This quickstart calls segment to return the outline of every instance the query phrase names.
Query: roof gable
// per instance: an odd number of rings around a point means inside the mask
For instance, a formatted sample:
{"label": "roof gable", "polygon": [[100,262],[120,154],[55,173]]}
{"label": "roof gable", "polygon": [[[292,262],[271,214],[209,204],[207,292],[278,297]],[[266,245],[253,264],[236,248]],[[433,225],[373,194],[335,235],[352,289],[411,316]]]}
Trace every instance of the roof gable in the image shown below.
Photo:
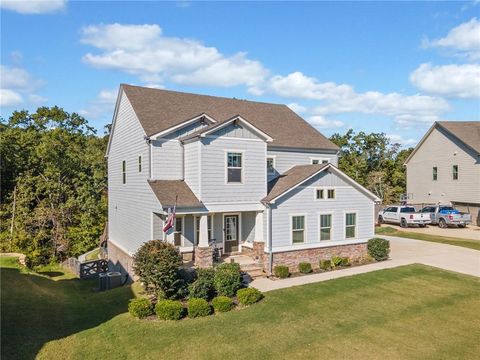
{"label": "roof gable", "polygon": [[239,115],[264,133],[273,138],[272,145],[280,147],[339,150],[338,147],[285,105],[273,104],[210,96],[147,88],[122,84],[122,88],[129,99],[147,135],[152,136],[164,130],[180,124],[201,114],[206,113],[219,122],[223,122]]}

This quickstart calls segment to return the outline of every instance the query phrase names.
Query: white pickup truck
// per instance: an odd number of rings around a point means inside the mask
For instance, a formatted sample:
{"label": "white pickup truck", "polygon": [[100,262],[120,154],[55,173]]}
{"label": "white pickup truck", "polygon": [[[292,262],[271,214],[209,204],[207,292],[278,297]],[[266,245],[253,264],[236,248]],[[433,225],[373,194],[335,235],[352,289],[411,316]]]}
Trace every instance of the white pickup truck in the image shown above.
{"label": "white pickup truck", "polygon": [[420,227],[424,227],[431,222],[429,214],[425,214],[417,212],[414,207],[408,206],[390,206],[379,212],[378,217],[378,224],[386,223],[399,224],[400,226],[405,228],[409,226],[416,225]]}

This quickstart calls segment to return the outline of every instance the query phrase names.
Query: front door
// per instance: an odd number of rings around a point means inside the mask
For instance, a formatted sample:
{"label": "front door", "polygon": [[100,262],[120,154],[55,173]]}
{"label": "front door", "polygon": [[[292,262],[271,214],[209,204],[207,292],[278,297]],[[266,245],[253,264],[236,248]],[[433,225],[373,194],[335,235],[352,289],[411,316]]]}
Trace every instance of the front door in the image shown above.
{"label": "front door", "polygon": [[239,251],[239,215],[224,215],[224,252],[228,254],[230,253]]}

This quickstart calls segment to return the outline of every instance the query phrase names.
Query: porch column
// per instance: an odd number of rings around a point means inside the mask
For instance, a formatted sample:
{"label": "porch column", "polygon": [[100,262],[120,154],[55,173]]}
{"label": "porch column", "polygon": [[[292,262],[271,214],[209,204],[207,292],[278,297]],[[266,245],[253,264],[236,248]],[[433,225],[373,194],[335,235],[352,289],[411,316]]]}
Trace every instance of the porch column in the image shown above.
{"label": "porch column", "polygon": [[208,268],[213,266],[213,262],[212,249],[209,245],[208,232],[208,220],[207,215],[200,215],[199,224],[199,233],[198,246],[195,250],[195,265],[200,268]]}
{"label": "porch column", "polygon": [[264,252],[265,246],[263,233],[264,227],[263,211],[259,211],[256,213],[255,226],[255,236],[253,244],[253,250],[255,258],[258,262],[258,263],[263,265],[264,261]]}

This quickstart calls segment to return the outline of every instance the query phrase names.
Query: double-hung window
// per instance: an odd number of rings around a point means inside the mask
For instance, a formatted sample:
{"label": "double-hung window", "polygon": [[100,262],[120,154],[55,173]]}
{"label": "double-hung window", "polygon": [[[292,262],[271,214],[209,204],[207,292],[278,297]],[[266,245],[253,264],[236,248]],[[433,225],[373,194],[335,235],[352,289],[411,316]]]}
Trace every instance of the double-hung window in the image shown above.
{"label": "double-hung window", "polygon": [[316,189],[315,190],[315,197],[317,200],[330,199],[330,200],[335,199],[335,189],[328,189],[318,188]]}
{"label": "double-hung window", "polygon": [[320,217],[320,240],[331,240],[332,222],[332,215],[330,214],[321,214]]}
{"label": "double-hung window", "polygon": [[275,173],[275,169],[274,158],[272,157],[267,157],[266,163],[267,169],[267,174],[269,174],[270,175]]}
{"label": "double-hung window", "polygon": [[324,189],[316,189],[316,199],[324,199],[324,191],[325,193]]}
{"label": "double-hung window", "polygon": [[305,216],[292,216],[291,220],[292,222],[291,227],[292,225],[292,243],[296,244],[297,243],[304,243],[305,239]]}
{"label": "double-hung window", "polygon": [[458,165],[453,165],[452,170],[453,180],[458,180]]}
{"label": "double-hung window", "polygon": [[438,169],[435,165],[432,170],[432,177],[433,181],[437,181],[438,177]]}
{"label": "double-hung window", "polygon": [[122,162],[122,183],[125,184],[126,184],[126,162],[124,159]]}
{"label": "double-hung window", "polygon": [[355,238],[356,236],[356,213],[346,213],[345,216],[345,236],[347,239],[350,238]]}
{"label": "double-hung window", "polygon": [[227,183],[242,183],[242,153],[238,152],[227,152]]}

